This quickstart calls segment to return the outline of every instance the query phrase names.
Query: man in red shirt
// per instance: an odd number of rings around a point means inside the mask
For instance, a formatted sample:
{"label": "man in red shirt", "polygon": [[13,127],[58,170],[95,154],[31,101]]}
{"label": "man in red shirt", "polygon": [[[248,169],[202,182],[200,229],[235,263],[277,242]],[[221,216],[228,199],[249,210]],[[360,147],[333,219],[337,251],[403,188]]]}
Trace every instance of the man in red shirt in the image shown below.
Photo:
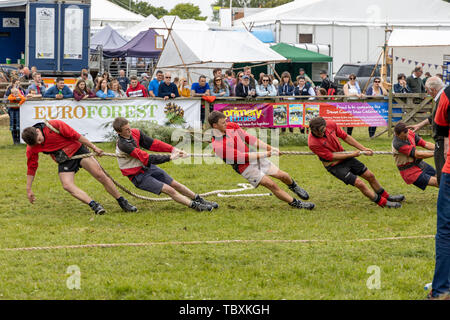
{"label": "man in red shirt", "polygon": [[421,151],[415,150],[418,145],[434,152],[435,144],[425,141],[412,131],[408,129],[406,124],[402,122],[398,122],[394,129],[395,136],[394,136],[392,144],[392,149],[395,161],[397,166],[404,181],[408,184],[413,184],[424,191],[428,185],[438,187],[436,171],[433,167],[421,159],[431,158],[435,155],[433,152]]}
{"label": "man in red shirt", "polygon": [[147,89],[142,85],[139,82],[137,77],[135,76],[131,76],[130,79],[130,85],[126,92],[127,96],[131,98],[144,97],[148,97]]}
{"label": "man in red shirt", "polygon": [[[327,170],[333,175],[345,183],[356,187],[367,197],[382,207],[395,208],[401,208],[401,202],[406,198],[402,195],[395,196],[389,194],[383,189],[373,173],[362,163],[355,158],[359,156],[361,151],[367,151],[369,155],[373,155],[373,150],[366,148],[345,132],[332,121],[327,121],[321,117],[317,117],[310,121],[311,132],[308,139],[308,145],[311,151],[317,155]],[[342,138],[345,142],[359,150],[348,154],[341,154],[336,152],[343,152],[344,150],[338,138]],[[367,187],[366,185],[358,176],[368,181],[373,190]]]}
{"label": "man in red shirt", "polygon": [[106,212],[100,203],[96,202],[83,191],[75,185],[74,180],[75,173],[81,168],[83,168],[102,184],[108,193],[109,193],[116,199],[123,210],[129,212],[136,212],[137,208],[129,204],[127,200],[121,196],[111,179],[109,179],[100,167],[97,161],[92,157],[70,160],[72,156],[90,153],[86,146],[91,148],[95,152],[100,155],[104,152],[97,147],[67,124],[59,120],[50,120],[48,126],[44,123],[38,123],[31,127],[25,128],[22,134],[22,138],[27,144],[27,194],[29,201],[33,204],[36,199],[32,189],[32,185],[38,166],[39,153],[42,152],[51,156],[58,164],[58,172],[61,183],[64,189],[77,199],[89,205],[96,214],[103,214]]}
{"label": "man in red shirt", "polygon": [[428,298],[437,299],[450,299],[450,155],[448,152],[448,141],[450,122],[450,87],[446,87],[441,95],[434,120],[437,125],[438,135],[445,137],[444,149],[447,154],[440,181],[439,192],[437,203],[437,231],[435,240],[436,242],[436,257],[435,272],[432,285],[432,290]]}
{"label": "man in red shirt", "polygon": [[[123,175],[128,177],[134,185],[138,188],[158,195],[164,193],[168,195],[175,201],[198,211],[211,211],[218,208],[218,204],[206,200],[172,178],[163,170],[155,165],[175,159],[180,155],[185,156],[184,152],[174,147],[159,140],[151,138],[138,129],[132,129],[129,124],[128,120],[122,117],[119,117],[114,120],[113,125],[114,130],[118,133],[118,138],[116,148],[116,153],[123,156],[118,158],[119,167]],[[150,155],[141,148],[157,152],[171,152],[173,155]]]}
{"label": "man in red shirt", "polygon": [[[301,201],[292,197],[278,186],[269,176],[279,179],[301,198],[305,200],[309,199],[308,193],[303,189],[290,177],[288,173],[282,171],[266,158],[279,153],[278,149],[271,147],[255,137],[242,130],[237,123],[227,122],[226,117],[222,112],[214,111],[208,116],[208,121],[213,129],[212,146],[217,156],[224,160],[227,164],[231,164],[234,170],[240,174],[250,182],[255,188],[261,185],[269,189],[276,197],[292,206],[296,208],[312,210],[315,206],[313,203]],[[261,149],[268,150],[265,152],[249,152],[249,145],[255,146]]]}

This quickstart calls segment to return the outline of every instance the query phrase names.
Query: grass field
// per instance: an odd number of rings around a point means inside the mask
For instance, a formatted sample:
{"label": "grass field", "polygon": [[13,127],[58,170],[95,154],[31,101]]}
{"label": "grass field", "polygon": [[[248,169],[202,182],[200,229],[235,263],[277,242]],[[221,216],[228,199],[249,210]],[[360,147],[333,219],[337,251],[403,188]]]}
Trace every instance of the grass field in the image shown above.
{"label": "grass field", "polygon": [[[136,214],[124,213],[95,180],[82,170],[76,176],[77,184],[107,209],[107,215],[94,217],[88,207],[75,200],[61,188],[55,163],[47,156],[41,155],[40,164],[33,189],[38,201],[32,206],[26,198],[26,159],[24,146],[13,146],[8,127],[0,127],[0,192],[0,299],[316,299],[424,299],[423,284],[431,282],[434,269],[434,238],[355,242],[345,240],[431,235],[435,234],[437,189],[428,189],[424,192],[403,182],[391,156],[360,157],[389,193],[403,193],[407,199],[401,210],[382,209],[362,196],[356,189],[345,185],[327,173],[315,156],[281,156],[280,167],[294,177],[310,194],[317,207],[312,212],[293,209],[273,197],[255,198],[212,198],[222,206],[213,213],[199,213],[172,202],[153,203],[127,198],[140,209]],[[200,193],[218,189],[234,189],[238,183],[246,182],[227,165],[175,165],[170,163],[162,165],[174,178]],[[156,242],[163,244],[143,247],[88,248],[35,251],[4,251],[3,248],[111,243],[139,243]],[[292,243],[275,243],[267,242],[200,244],[172,244],[168,242],[238,240],[322,239],[326,242]],[[387,135],[370,142],[366,128],[355,130],[354,136],[365,145],[376,150],[390,150],[390,140]],[[118,181],[139,193],[119,172],[115,158],[103,158],[100,162]],[[66,284],[68,278],[67,267],[77,265],[81,272],[81,290],[69,290]],[[366,271],[371,266],[378,266],[380,270],[381,289],[369,289],[366,284],[371,274]],[[98,144],[107,152],[113,152],[112,144]],[[307,150],[307,147],[283,147],[284,150]]]}

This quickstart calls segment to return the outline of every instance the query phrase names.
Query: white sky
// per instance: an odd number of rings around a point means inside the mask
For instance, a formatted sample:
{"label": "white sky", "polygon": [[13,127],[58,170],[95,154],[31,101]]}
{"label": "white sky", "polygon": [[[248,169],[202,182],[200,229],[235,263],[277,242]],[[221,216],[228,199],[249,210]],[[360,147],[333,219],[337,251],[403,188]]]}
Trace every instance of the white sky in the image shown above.
{"label": "white sky", "polygon": [[169,11],[176,5],[180,3],[190,3],[199,6],[200,9],[202,13],[200,14],[203,16],[212,17],[212,11],[211,4],[215,1],[213,0],[162,0],[164,1],[158,0],[142,0],[140,1],[145,1],[152,5],[152,6],[159,7],[163,7],[167,10]]}

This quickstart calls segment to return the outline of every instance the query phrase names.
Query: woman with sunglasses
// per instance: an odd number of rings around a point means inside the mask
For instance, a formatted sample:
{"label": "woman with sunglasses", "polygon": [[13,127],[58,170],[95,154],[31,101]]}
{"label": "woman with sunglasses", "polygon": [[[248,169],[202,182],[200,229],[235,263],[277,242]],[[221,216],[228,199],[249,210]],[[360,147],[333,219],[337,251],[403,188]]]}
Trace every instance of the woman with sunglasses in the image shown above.
{"label": "woman with sunglasses", "polygon": [[[356,75],[354,74],[350,74],[349,76],[349,80],[343,87],[344,95],[346,96],[354,99],[363,97],[358,81],[356,81]],[[353,127],[347,127],[347,134],[352,135]]]}
{"label": "woman with sunglasses", "polygon": [[228,88],[224,82],[221,76],[216,76],[213,80],[213,84],[212,88],[211,93],[212,96],[221,97],[229,97],[230,93]]}
{"label": "woman with sunglasses", "polygon": [[[383,97],[388,95],[388,93],[385,88],[381,85],[381,80],[379,77],[375,77],[374,80],[373,85],[367,89],[366,94],[367,96],[371,96],[376,97],[374,96],[379,96]],[[376,127],[369,127],[369,137],[373,137],[374,136],[376,131]]]}
{"label": "woman with sunglasses", "polygon": [[295,88],[291,78],[291,76],[289,72],[285,71],[286,72],[283,72],[281,77],[281,81],[278,88],[278,96],[293,96]]}
{"label": "woman with sunglasses", "polygon": [[180,97],[190,97],[191,95],[191,90],[187,87],[186,87],[188,83],[186,78],[182,77],[181,77],[179,81],[178,88],[179,93]]}
{"label": "woman with sunglasses", "polygon": [[256,92],[257,96],[261,96],[262,97],[267,96],[271,96],[272,97],[277,95],[277,91],[273,85],[271,80],[269,76],[264,74],[261,78],[256,88]]}

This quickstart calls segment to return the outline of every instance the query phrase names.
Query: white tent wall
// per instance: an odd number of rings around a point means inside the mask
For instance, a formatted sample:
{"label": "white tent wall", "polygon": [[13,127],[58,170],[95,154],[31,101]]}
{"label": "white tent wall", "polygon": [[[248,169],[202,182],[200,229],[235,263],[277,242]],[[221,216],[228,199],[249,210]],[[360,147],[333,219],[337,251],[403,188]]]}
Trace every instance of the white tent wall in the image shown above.
{"label": "white tent wall", "polygon": [[[404,73],[408,77],[416,66],[415,61],[419,62],[418,66],[422,66],[421,62],[426,64],[422,67],[424,72],[429,72],[433,76],[438,73],[442,74],[443,55],[450,55],[450,46],[441,46],[439,47],[409,47],[395,48],[393,49],[394,63],[393,70],[394,68],[394,83],[396,83],[397,75],[400,73]],[[401,58],[407,58],[403,63]],[[408,60],[412,60],[411,64],[408,63]],[[395,56],[400,58],[396,61]],[[431,67],[427,66],[432,63]],[[438,68],[434,67],[438,64]]]}
{"label": "white tent wall", "polygon": [[106,0],[91,0],[91,28],[94,28],[94,30],[98,30],[107,25],[109,25],[117,31],[133,27],[134,26],[145,19],[145,17],[134,13]]}

